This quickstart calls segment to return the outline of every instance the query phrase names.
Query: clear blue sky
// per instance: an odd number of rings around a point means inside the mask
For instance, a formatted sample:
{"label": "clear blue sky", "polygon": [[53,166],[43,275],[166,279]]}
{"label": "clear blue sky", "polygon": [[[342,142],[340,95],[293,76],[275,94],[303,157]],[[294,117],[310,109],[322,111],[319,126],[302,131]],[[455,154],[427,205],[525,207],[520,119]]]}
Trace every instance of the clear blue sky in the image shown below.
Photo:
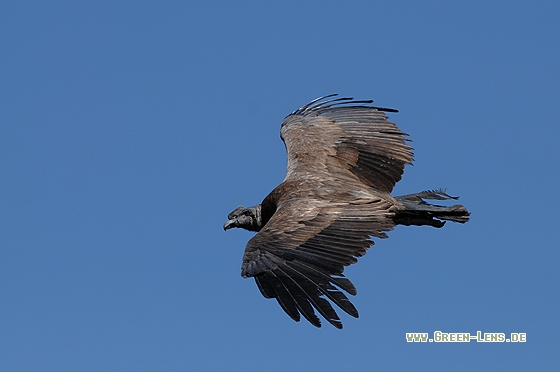
{"label": "clear blue sky", "polygon": [[[271,3],[259,1],[81,1],[2,1],[0,12],[0,371],[166,371],[255,370],[278,371],[317,370],[554,370],[560,367],[559,193],[560,5],[557,1],[435,1],[288,1]],[[278,133],[284,116],[314,98],[333,92],[401,110],[390,118],[412,137],[416,164],[407,168],[395,194],[445,187],[473,212],[467,225],[447,224],[444,229],[398,227],[345,272],[360,292],[352,300],[361,313],[358,320],[343,314],[344,330],[325,325],[320,329],[288,318],[274,300],[264,300],[253,281],[240,278],[241,256],[251,233],[240,230],[222,231],[227,213],[240,204],[255,205],[285,177],[285,150]],[[407,344],[405,332],[527,332],[527,343]]]}

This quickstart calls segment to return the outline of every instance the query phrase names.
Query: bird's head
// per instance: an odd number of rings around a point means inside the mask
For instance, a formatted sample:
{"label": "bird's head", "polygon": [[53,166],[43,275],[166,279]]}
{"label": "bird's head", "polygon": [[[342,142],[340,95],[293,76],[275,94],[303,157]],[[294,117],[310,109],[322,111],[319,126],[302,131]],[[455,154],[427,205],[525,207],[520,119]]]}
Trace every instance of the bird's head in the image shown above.
{"label": "bird's head", "polygon": [[246,208],[243,206],[238,207],[228,214],[228,221],[223,225],[224,231],[234,227],[243,228],[250,231],[258,231],[262,228],[261,211],[261,205],[257,205],[257,206]]}

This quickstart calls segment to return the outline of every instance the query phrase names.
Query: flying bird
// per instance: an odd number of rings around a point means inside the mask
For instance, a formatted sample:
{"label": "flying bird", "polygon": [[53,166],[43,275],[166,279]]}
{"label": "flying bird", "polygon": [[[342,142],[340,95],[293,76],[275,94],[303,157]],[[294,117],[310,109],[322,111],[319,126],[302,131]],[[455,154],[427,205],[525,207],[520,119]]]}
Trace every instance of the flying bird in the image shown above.
{"label": "flying bird", "polygon": [[390,193],[403,174],[406,164],[411,164],[413,155],[408,136],[387,118],[386,112],[398,112],[393,109],[371,106],[372,100],[357,101],[352,98],[335,98],[335,93],[314,100],[293,112],[283,120],[280,133],[286,148],[288,161],[286,178],[260,204],[249,208],[239,206],[229,214],[223,230],[237,227],[258,233],[247,243],[242,262],[241,276],[254,278],[260,291],[265,298],[275,298],[284,311],[295,321],[299,321],[301,315],[315,326],[320,327],[321,321],[315,311],[335,327],[341,329],[342,324],[333,304],[357,319],[358,312],[345,293],[355,296],[357,292],[352,282],[343,275],[344,267],[353,264],[374,244],[370,237],[387,238],[386,233],[396,225],[427,225],[440,228],[448,221],[463,223],[468,222],[470,214],[462,204],[449,207],[429,204],[426,200],[441,200],[456,199],[441,189],[394,197]]}

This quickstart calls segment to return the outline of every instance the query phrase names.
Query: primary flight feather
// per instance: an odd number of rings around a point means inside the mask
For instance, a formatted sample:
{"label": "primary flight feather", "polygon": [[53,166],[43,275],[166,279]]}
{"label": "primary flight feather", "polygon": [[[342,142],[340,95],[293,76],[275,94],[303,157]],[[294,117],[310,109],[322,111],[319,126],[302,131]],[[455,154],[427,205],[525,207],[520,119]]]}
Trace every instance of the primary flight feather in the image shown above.
{"label": "primary flight feather", "polygon": [[315,311],[337,328],[343,327],[332,303],[353,317],[358,317],[358,312],[344,292],[356,295],[355,286],[343,275],[344,267],[356,262],[373,243],[371,236],[382,238],[397,224],[442,227],[446,220],[463,223],[468,221],[469,213],[461,204],[449,207],[427,204],[426,199],[457,199],[446,194],[444,190],[435,190],[397,197],[389,195],[395,184],[400,180],[406,164],[412,163],[413,155],[406,133],[400,131],[394,123],[388,121],[385,112],[397,112],[392,109],[371,106],[372,101],[355,101],[351,98],[332,98],[335,94],[316,99],[290,114],[282,122],[281,137],[286,146],[288,161],[286,178],[260,204],[250,208],[238,207],[228,215],[228,220],[224,225],[225,230],[236,227],[258,232],[248,243],[242,261],[242,277],[255,277],[256,284],[264,297],[275,298],[286,313],[297,322],[302,315],[314,326],[321,327],[321,322]]}

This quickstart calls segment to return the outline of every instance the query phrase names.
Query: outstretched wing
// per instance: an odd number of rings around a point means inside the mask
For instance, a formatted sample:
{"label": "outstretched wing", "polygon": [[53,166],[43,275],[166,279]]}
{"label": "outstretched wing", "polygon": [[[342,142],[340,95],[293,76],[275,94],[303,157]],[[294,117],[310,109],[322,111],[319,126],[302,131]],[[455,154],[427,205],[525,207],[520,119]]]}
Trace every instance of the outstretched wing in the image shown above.
{"label": "outstretched wing", "polygon": [[341,179],[352,177],[367,185],[380,191],[391,192],[394,186],[401,178],[406,164],[412,163],[413,158],[412,149],[407,143],[407,134],[399,130],[395,124],[388,121],[388,117],[383,111],[395,112],[395,110],[364,105],[373,101],[354,101],[350,98],[340,98],[324,100],[332,95],[317,99],[295,111],[284,119],[281,130],[281,136],[286,146],[288,158],[287,179],[300,179],[304,177],[320,179],[335,177]]}
{"label": "outstretched wing", "polygon": [[393,203],[380,197],[365,197],[351,201],[339,200],[305,199],[299,198],[289,200],[281,204],[276,212],[261,231],[248,242],[243,259],[242,272],[243,277],[254,277],[263,296],[267,298],[275,298],[286,313],[296,321],[300,321],[300,314],[315,326],[320,327],[321,323],[314,310],[318,311],[328,322],[338,328],[342,328],[342,324],[330,301],[352,316],[358,317],[358,312],[342,291],[355,295],[356,290],[353,284],[343,276],[344,266],[355,263],[373,243],[369,236],[386,237],[384,231],[392,229]]}

